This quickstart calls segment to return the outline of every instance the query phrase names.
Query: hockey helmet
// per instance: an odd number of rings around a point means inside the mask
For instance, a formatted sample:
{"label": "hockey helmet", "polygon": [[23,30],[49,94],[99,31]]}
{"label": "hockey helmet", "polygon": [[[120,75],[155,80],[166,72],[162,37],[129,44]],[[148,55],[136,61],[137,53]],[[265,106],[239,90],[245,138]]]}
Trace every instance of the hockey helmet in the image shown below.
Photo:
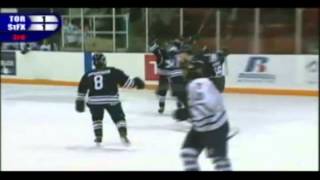
{"label": "hockey helmet", "polygon": [[96,68],[102,68],[106,66],[106,57],[101,53],[94,53],[92,57],[93,63]]}
{"label": "hockey helmet", "polygon": [[192,60],[194,61],[190,61],[187,67],[186,72],[186,79],[188,80],[192,80],[197,78],[204,77],[204,72],[203,74],[204,68],[204,63],[202,61]]}

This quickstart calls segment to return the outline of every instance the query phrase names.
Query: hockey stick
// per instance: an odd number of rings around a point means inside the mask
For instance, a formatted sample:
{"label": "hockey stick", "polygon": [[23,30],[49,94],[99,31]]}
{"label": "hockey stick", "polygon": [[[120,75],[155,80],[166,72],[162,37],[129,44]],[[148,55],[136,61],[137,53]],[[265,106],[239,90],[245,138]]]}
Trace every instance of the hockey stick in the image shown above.
{"label": "hockey stick", "polygon": [[211,9],[205,16],[203,19],[201,24],[197,32],[197,35],[201,35],[200,34],[208,20],[210,15],[213,13],[213,9]]}
{"label": "hockey stick", "polygon": [[190,35],[191,39],[190,39],[192,43],[195,39],[198,39],[202,31],[207,23],[210,16],[213,12],[213,9],[209,9],[211,10],[207,12],[203,18],[199,28],[198,29],[196,33],[191,36]]}
{"label": "hockey stick", "polygon": [[235,136],[240,132],[239,128],[234,128],[234,131],[230,133],[227,137],[227,140],[229,140],[233,138]]}

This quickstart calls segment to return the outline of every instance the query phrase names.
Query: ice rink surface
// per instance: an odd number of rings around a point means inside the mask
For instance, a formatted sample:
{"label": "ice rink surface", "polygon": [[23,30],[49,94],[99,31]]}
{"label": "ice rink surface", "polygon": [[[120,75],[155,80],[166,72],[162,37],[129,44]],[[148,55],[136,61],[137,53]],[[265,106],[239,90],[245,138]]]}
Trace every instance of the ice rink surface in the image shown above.
{"label": "ice rink surface", "polygon": [[[76,95],[76,87],[62,87],[1,84],[1,164],[2,170],[129,170],[157,171],[158,170],[179,171],[183,169],[179,156],[179,151],[186,133],[177,130],[186,128],[186,124],[176,123],[170,116],[175,108],[175,101],[169,98],[165,112],[162,116],[157,113],[157,99],[153,91],[145,90],[121,90],[120,95],[127,120],[129,137],[132,143],[132,147],[126,147],[121,144],[118,134],[109,116],[105,112],[104,125],[104,140],[101,148],[95,148],[91,118],[88,107],[84,113],[76,113],[74,103]],[[252,170],[318,170],[319,149],[318,140],[319,123],[318,118],[318,97],[272,96],[233,94],[224,94],[227,110],[232,128],[240,128],[240,133],[229,141],[229,153],[232,163],[233,169],[237,171]],[[212,162],[204,157],[206,153],[202,153],[199,161],[202,170],[213,170]]]}

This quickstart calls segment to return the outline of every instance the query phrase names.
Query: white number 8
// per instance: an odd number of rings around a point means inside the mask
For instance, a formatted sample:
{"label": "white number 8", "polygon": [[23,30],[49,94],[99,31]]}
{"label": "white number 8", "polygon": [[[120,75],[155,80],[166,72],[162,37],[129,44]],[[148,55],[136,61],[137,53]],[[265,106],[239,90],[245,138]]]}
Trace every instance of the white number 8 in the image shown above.
{"label": "white number 8", "polygon": [[101,75],[98,75],[94,76],[94,86],[95,90],[101,90],[103,87],[103,76]]}

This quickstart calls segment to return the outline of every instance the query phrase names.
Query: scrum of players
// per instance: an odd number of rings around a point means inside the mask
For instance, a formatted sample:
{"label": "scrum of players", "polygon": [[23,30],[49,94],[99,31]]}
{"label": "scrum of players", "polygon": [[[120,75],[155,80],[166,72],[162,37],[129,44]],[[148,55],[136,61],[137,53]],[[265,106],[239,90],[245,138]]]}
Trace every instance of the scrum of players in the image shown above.
{"label": "scrum of players", "polygon": [[[169,43],[164,47],[160,47],[156,39],[150,44],[150,51],[156,56],[159,79],[159,83],[156,93],[159,98],[159,106],[158,113],[163,113],[165,109],[165,101],[168,90],[171,89],[171,95],[177,99],[177,108],[173,114],[173,118],[179,121],[188,121],[192,125],[184,140],[180,154],[186,171],[199,171],[200,167],[198,163],[198,158],[203,150],[207,150],[207,157],[211,159],[215,170],[220,171],[231,171],[231,163],[228,157],[228,147],[227,147],[229,127],[228,116],[223,102],[223,98],[221,94],[224,91],[225,81],[223,65],[228,54],[226,48],[216,53],[210,53],[206,47],[202,48],[199,52],[193,52],[192,41],[192,37],[185,40],[176,39]],[[95,53],[92,57],[95,69],[84,74],[80,81],[78,88],[78,96],[75,102],[76,112],[84,112],[86,103],[91,114],[93,125],[93,129],[95,136],[95,143],[99,146],[102,141],[103,133],[102,122],[104,115],[104,110],[107,110],[119,133],[121,141],[126,145],[130,145],[127,130],[125,116],[119,98],[118,86],[125,88],[133,88],[142,89],[146,86],[140,77],[131,78],[122,71],[116,68],[107,66],[107,58],[101,53]],[[88,100],[85,104],[85,97],[88,93]]]}
{"label": "scrum of players", "polygon": [[225,49],[221,50],[214,54],[210,54],[210,53],[206,46],[205,46],[198,52],[193,53],[192,46],[194,40],[190,37],[184,41],[180,39],[175,39],[174,41],[170,42],[163,48],[161,48],[155,39],[151,44],[150,51],[156,56],[157,62],[157,71],[159,76],[158,87],[156,94],[158,95],[159,103],[159,108],[158,113],[164,113],[166,95],[170,86],[171,88],[172,96],[177,97],[177,108],[181,108],[185,103],[183,99],[184,84],[186,83],[185,78],[186,67],[188,63],[198,61],[203,63],[204,67],[203,71],[205,76],[209,78],[216,86],[220,92],[224,91],[225,84],[224,67],[223,65],[227,56],[228,56],[228,51]]}

